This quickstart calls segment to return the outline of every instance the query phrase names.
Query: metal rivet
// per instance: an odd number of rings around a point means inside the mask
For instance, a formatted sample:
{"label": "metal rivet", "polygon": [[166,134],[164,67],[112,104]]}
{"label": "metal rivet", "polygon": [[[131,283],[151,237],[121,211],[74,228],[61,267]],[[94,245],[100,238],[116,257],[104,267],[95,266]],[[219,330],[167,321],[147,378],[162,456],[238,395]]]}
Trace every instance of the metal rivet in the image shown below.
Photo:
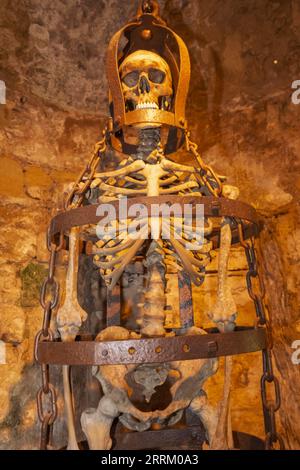
{"label": "metal rivet", "polygon": [[184,344],[183,349],[184,352],[189,352],[190,350],[190,346],[188,344]]}
{"label": "metal rivet", "polygon": [[137,350],[133,347],[131,347],[128,349],[128,353],[131,355],[133,355],[136,351]]}
{"label": "metal rivet", "polygon": [[218,345],[217,342],[213,341],[209,342],[208,341],[207,348],[209,354],[214,354],[216,353],[218,349]]}
{"label": "metal rivet", "polygon": [[102,356],[106,357],[108,354],[108,350],[103,350],[102,352]]}

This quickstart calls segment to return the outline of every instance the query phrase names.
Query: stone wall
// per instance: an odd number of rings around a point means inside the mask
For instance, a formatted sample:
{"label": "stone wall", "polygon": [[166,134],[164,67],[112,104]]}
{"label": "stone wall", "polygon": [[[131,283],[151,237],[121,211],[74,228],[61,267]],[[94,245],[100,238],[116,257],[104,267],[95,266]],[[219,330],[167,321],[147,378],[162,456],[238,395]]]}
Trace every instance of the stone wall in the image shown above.
{"label": "stone wall", "polygon": [[[46,272],[48,255],[45,246],[45,231],[50,218],[62,204],[63,193],[88,159],[94,143],[99,138],[107,113],[107,88],[103,62],[110,35],[135,13],[138,1],[125,2],[89,0],[2,0],[0,7],[0,77],[7,85],[7,103],[0,106],[0,215],[1,223],[0,246],[0,295],[1,301],[0,338],[6,345],[6,365],[0,365],[0,449],[38,448],[38,438],[35,405],[35,394],[39,385],[39,371],[33,364],[33,338],[41,323],[42,314],[39,305],[39,289]],[[299,313],[299,166],[300,140],[298,127],[300,107],[291,102],[291,83],[300,78],[300,8],[298,0],[249,0],[245,3],[238,0],[167,0],[162,3],[162,15],[188,44],[192,63],[192,77],[188,105],[188,116],[193,137],[199,144],[204,160],[241,189],[240,198],[254,205],[265,218],[266,226],[263,235],[264,268],[268,302],[275,342],[274,349],[278,373],[282,386],[282,405],[279,425],[289,448],[300,449],[300,368],[291,363],[292,341],[300,338]],[[258,393],[261,368],[257,354],[236,358],[233,382],[233,423],[235,429],[263,435],[262,419]],[[243,281],[245,261],[237,249],[233,257],[230,276],[234,295],[239,307],[241,324],[254,319]],[[215,293],[215,281],[212,276],[201,291],[196,293],[201,324],[208,323],[204,315]],[[221,370],[208,386],[212,400],[217,400],[222,376]],[[66,439],[61,419],[58,425],[60,440]],[[62,412],[63,405],[60,395],[59,407]]]}

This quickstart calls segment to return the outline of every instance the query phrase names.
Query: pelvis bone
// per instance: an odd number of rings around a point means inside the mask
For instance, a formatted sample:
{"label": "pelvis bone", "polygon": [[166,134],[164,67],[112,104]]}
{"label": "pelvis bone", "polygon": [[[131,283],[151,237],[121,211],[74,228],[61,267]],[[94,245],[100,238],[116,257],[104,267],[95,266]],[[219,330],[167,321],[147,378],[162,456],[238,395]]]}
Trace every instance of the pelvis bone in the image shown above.
{"label": "pelvis bone", "polygon": [[[212,438],[216,432],[217,412],[209,406],[202,388],[205,381],[216,372],[218,365],[217,359],[211,358],[186,361],[175,361],[168,364],[130,365],[106,365],[93,367],[93,374],[101,384],[104,395],[101,399],[97,409],[89,409],[84,412],[81,417],[82,428],[87,437],[90,449],[95,450],[110,450],[112,443],[110,437],[110,429],[114,420],[117,416],[123,424],[130,429],[137,431],[143,431],[149,428],[153,423],[168,424],[176,422],[181,416],[183,410],[191,406],[196,397],[202,397],[200,406],[196,410],[200,417],[205,416],[203,422],[206,428],[208,439]],[[163,384],[171,372],[173,377],[172,384],[169,391],[172,399],[165,409],[157,409],[149,411],[142,411],[131,402],[131,396],[133,395],[132,382],[128,385],[126,378],[129,374],[136,380],[137,386],[142,384],[144,397],[149,401],[158,386]],[[101,341],[127,339],[137,335],[121,327],[108,327],[97,336],[96,340]],[[193,327],[186,334],[206,334],[203,330]]]}

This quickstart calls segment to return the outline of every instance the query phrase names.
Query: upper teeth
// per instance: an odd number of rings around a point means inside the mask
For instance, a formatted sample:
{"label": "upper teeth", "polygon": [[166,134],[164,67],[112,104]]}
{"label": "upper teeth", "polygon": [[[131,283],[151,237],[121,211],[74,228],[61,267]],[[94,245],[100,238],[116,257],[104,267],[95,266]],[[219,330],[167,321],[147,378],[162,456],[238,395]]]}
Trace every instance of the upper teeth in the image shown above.
{"label": "upper teeth", "polygon": [[157,104],[153,102],[144,102],[146,103],[141,103],[137,104],[136,109],[146,109],[144,108],[151,109],[159,109]]}

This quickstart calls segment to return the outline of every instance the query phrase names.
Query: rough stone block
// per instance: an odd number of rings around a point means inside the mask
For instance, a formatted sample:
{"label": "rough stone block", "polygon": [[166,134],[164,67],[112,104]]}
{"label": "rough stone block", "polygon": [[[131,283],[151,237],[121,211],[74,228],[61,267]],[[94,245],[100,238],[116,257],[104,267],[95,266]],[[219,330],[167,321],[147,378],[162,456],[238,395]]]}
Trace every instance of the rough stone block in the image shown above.
{"label": "rough stone block", "polygon": [[15,305],[7,305],[3,304],[1,308],[0,327],[0,339],[5,342],[14,343],[20,343],[24,340],[25,326],[25,314],[23,309]]}
{"label": "rough stone block", "polygon": [[47,274],[47,266],[35,263],[29,263],[20,273],[22,283],[21,300],[21,305],[24,307],[32,307],[38,305],[39,302],[41,285]]}

